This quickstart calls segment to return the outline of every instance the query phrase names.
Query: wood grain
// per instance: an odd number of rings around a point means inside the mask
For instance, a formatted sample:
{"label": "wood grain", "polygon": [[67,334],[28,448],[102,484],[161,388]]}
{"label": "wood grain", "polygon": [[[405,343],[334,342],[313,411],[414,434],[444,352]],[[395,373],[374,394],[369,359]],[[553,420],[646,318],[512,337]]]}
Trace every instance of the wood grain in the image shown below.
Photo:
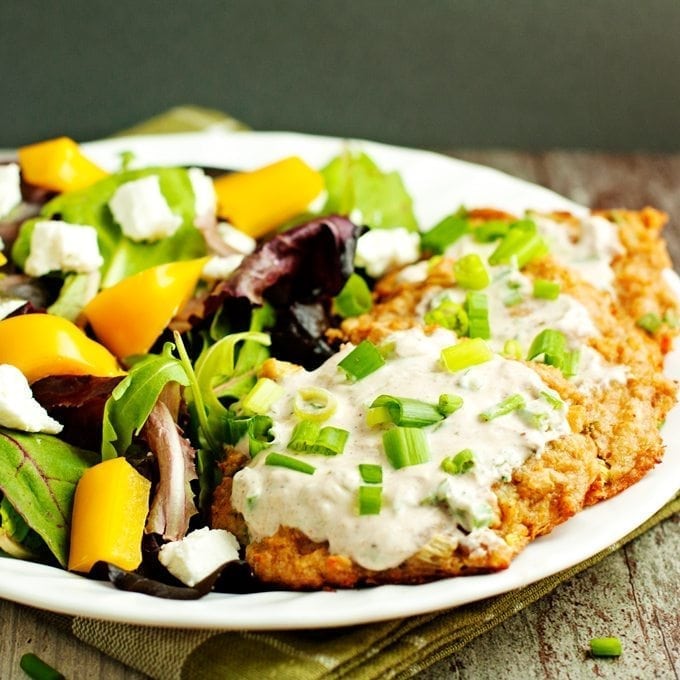
{"label": "wood grain", "polygon": [[[572,580],[561,585],[554,592],[468,645],[463,651],[436,664],[418,676],[427,680],[496,680],[500,678],[545,679],[549,680],[599,678],[622,680],[642,678],[680,678],[680,517],[675,516]],[[680,155],[619,155],[558,151],[536,154],[507,151],[464,151],[450,152],[457,157],[485,164],[537,183],[594,208],[655,206],[669,213],[670,221],[666,234],[673,260],[680,264]],[[27,651],[35,652],[71,679],[134,680],[144,677],[79,642],[47,622],[37,610],[0,600],[0,679],[25,678],[19,667],[20,656]],[[622,639],[625,653],[617,660],[594,660],[586,654],[590,637],[615,635]]]}

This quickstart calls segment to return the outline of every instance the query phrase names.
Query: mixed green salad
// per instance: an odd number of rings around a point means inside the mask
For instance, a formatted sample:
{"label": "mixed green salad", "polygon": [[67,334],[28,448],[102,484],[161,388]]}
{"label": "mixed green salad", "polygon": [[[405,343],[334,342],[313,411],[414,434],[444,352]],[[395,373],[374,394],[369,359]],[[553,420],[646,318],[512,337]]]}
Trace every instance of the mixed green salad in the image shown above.
{"label": "mixed green salad", "polygon": [[[366,154],[348,150],[317,171],[293,157],[249,173],[178,167],[134,168],[134,157],[124,153],[119,171],[108,173],[94,165],[70,139],[59,138],[20,149],[17,162],[0,166],[0,515],[0,550],[3,556],[39,561],[110,580],[119,587],[171,597],[198,597],[214,587],[235,591],[257,587],[235,544],[208,577],[185,588],[158,560],[159,549],[205,527],[225,448],[245,439],[253,456],[271,441],[266,380],[257,375],[268,356],[314,369],[335,351],[324,332],[343,318],[371,309],[370,280],[393,266],[406,264],[420,257],[420,238],[411,200],[398,173],[382,171]],[[361,235],[391,229],[389,237],[357,251]]]}

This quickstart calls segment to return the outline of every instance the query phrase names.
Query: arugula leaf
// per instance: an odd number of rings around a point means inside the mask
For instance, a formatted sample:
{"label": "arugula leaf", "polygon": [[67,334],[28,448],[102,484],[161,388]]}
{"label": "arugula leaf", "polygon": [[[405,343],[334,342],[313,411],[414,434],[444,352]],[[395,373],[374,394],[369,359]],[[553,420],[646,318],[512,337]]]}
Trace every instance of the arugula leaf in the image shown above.
{"label": "arugula leaf", "polygon": [[67,563],[72,505],[76,484],[85,470],[97,461],[96,454],[73,447],[50,435],[22,433],[0,427],[0,490],[11,506],[31,528],[40,536],[62,566]]}
{"label": "arugula leaf", "polygon": [[166,343],[161,355],[149,355],[135,364],[126,378],[117,385],[105,405],[103,422],[101,458],[104,460],[125,454],[132,441],[133,434],[139,434],[162,390],[168,383],[173,381],[187,387],[189,379],[181,362],[172,355],[173,343]]}
{"label": "arugula leaf", "polygon": [[[116,173],[85,189],[66,193],[56,197],[44,206],[39,219],[60,217],[67,222],[92,226],[97,230],[98,242],[104,262],[102,269],[102,287],[109,287],[126,277],[153,266],[179,260],[191,259],[203,256],[206,251],[203,235],[193,224],[195,216],[194,196],[187,170],[180,168],[146,168],[138,170],[129,170]],[[161,189],[172,211],[182,217],[183,223],[174,235],[152,243],[134,242],[123,235],[108,206],[109,201],[120,185],[150,175],[158,175]],[[36,220],[29,220],[23,224],[12,250],[12,257],[16,265],[23,268],[30,251],[31,236]]]}
{"label": "arugula leaf", "polygon": [[412,200],[407,191],[398,172],[383,172],[368,155],[362,152],[353,155],[349,149],[331,161],[321,172],[325,181],[328,196],[322,212],[326,214],[337,214],[351,216],[352,222],[364,224],[372,228],[384,228],[403,227],[412,231],[418,231],[418,225],[413,210]]}

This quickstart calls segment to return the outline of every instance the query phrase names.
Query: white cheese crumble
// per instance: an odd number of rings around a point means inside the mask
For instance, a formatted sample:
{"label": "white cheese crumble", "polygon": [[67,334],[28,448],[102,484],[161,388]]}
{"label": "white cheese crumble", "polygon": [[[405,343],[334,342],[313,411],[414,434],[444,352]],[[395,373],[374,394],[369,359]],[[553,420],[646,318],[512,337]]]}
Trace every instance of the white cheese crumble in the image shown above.
{"label": "white cheese crumble", "polygon": [[88,273],[98,270],[104,262],[100,253],[97,241],[97,233],[94,227],[87,225],[70,224],[59,221],[46,220],[35,223],[30,242],[30,253],[24,268],[26,273],[32,276],[42,276],[53,271]]}
{"label": "white cheese crumble", "polygon": [[15,311],[21,307],[28,302],[24,299],[11,297],[0,297],[0,320],[8,317],[11,313]]}
{"label": "white cheese crumble", "polygon": [[237,539],[230,532],[221,529],[211,530],[206,527],[192,532],[181,540],[165,544],[161,548],[159,554],[159,560],[168,570],[172,574],[186,585],[192,587],[211,574],[221,566],[231,561],[239,559],[239,545]]}
{"label": "white cheese crumble", "polygon": [[241,253],[248,254],[252,253],[255,249],[257,245],[256,240],[230,224],[222,221],[217,223],[217,230],[224,243]]}
{"label": "white cheese crumble", "polygon": [[232,273],[236,270],[241,263],[244,257],[243,255],[235,254],[222,257],[218,256],[214,256],[209,259],[204,266],[202,272],[203,278],[211,280],[220,280],[229,278]]}
{"label": "white cheese crumble", "polygon": [[188,175],[194,195],[194,199],[195,213],[197,218],[214,217],[217,205],[217,200],[212,178],[207,175],[201,168],[189,168]]}
{"label": "white cheese crumble", "polygon": [[5,427],[28,432],[41,432],[49,434],[58,434],[64,428],[61,424],[49,416],[46,410],[34,399],[27,379],[19,369],[9,364],[0,364],[0,425]]}
{"label": "white cheese crumble", "polygon": [[416,262],[420,255],[420,235],[401,227],[389,229],[370,229],[358,239],[355,260],[356,266],[365,268],[369,275],[376,278],[381,276],[391,269]]}
{"label": "white cheese crumble", "polygon": [[9,214],[22,200],[20,184],[20,173],[18,164],[14,163],[4,165],[0,165],[0,219]]}
{"label": "white cheese crumble", "polygon": [[161,191],[159,178],[155,174],[140,179],[125,183],[118,188],[109,202],[109,206],[117,223],[121,226],[124,235],[134,241],[156,241],[173,235],[182,224],[182,218],[173,213]]}

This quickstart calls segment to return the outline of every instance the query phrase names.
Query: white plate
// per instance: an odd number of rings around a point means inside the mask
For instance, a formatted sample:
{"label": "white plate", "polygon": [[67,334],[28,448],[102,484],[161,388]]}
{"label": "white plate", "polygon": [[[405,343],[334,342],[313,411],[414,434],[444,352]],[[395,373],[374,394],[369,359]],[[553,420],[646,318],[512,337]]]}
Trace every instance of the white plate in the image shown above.
{"label": "white plate", "polygon": [[[642,523],[678,492],[680,476],[680,410],[675,408],[668,418],[663,434],[668,446],[664,461],[645,478],[615,498],[585,510],[548,535],[532,543],[506,570],[495,574],[448,579],[421,586],[386,586],[354,591],[305,593],[271,592],[242,595],[212,594],[198,601],[178,602],[118,591],[107,585],[37,564],[0,557],[0,597],[63,613],[138,624],[177,627],[241,629],[278,629],[325,627],[369,622],[454,607],[521,587],[574,565],[612,544]],[[493,205],[515,213],[531,207],[540,210],[564,209],[581,212],[585,209],[547,190],[489,169],[430,153],[365,142],[358,143],[384,168],[399,170],[414,198],[417,215],[426,228],[461,204],[471,207]],[[84,151],[103,167],[118,168],[120,151],[134,150],[138,164],[188,164],[247,169],[296,153],[317,168],[341,150],[343,140],[284,133],[210,133],[124,138],[87,144]],[[669,357],[668,372],[674,377],[680,376],[680,350]]]}

